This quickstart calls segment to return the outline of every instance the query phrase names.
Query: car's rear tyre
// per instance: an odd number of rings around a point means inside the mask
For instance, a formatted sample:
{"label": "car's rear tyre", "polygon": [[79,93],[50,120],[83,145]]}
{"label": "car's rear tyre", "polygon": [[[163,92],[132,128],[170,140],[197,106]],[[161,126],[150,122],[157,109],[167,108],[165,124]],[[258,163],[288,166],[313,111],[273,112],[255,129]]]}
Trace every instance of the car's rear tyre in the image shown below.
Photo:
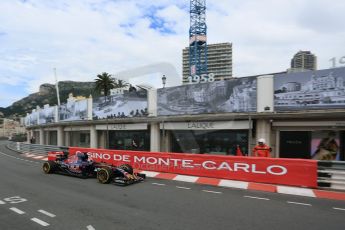
{"label": "car's rear tyre", "polygon": [[128,164],[123,164],[118,167],[122,169],[125,171],[130,174],[133,174],[134,171],[132,166]]}
{"label": "car's rear tyre", "polygon": [[106,167],[102,168],[97,171],[97,178],[99,182],[103,184],[107,184],[110,183],[113,177],[113,173],[111,169],[112,168]]}
{"label": "car's rear tyre", "polygon": [[46,163],[45,161],[42,167],[42,168],[44,172],[44,173],[49,174],[54,173],[56,169],[57,166],[55,162],[53,161],[47,161]]}

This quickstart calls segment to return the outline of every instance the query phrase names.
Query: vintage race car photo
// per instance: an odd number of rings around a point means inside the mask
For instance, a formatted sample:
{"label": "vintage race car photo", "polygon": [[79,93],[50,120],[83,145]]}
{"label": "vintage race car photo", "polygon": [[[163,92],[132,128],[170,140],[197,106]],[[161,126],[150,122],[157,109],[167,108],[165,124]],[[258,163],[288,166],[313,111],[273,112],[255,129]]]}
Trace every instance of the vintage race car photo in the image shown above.
{"label": "vintage race car photo", "polygon": [[128,164],[124,164],[117,166],[110,165],[105,163],[100,163],[92,161],[88,156],[87,153],[78,153],[70,156],[68,152],[50,152],[48,155],[48,161],[43,163],[43,171],[47,174],[55,173],[74,176],[82,178],[97,178],[100,183],[104,184],[109,183],[113,183],[123,185],[127,185],[142,181],[146,178],[146,174],[138,173],[134,172],[132,166]]}

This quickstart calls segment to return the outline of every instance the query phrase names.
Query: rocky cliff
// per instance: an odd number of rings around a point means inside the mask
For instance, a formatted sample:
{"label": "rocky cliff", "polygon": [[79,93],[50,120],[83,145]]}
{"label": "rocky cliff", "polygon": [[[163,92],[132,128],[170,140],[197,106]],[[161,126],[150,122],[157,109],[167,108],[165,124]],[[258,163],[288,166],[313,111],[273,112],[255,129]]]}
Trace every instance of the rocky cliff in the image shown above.
{"label": "rocky cliff", "polygon": [[[38,106],[42,107],[46,104],[55,105],[57,104],[57,100],[56,91],[55,85],[51,84],[42,84],[39,88],[39,92],[31,94],[24,98],[15,102],[10,106],[6,108],[0,108],[0,115],[2,112],[5,117],[9,117],[17,115],[18,116],[25,116],[29,112],[30,112]],[[60,102],[65,103],[68,97],[68,93],[73,93],[73,95],[89,97],[90,93],[94,97],[99,95],[95,90],[95,82],[86,82],[64,81],[59,82]]]}

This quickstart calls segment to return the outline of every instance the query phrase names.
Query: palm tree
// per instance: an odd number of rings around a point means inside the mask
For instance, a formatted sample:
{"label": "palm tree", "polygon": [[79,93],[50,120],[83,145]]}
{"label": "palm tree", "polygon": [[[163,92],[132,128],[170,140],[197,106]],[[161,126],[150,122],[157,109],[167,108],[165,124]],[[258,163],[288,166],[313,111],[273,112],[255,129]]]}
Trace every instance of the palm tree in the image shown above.
{"label": "palm tree", "polygon": [[121,88],[126,87],[130,84],[128,83],[123,80],[119,80],[121,79],[117,80],[116,87],[117,88]]}
{"label": "palm tree", "polygon": [[104,94],[104,96],[108,96],[110,93],[110,89],[112,89],[116,87],[117,86],[116,81],[111,75],[105,72],[101,73],[103,74],[98,74],[96,79],[95,80],[96,85],[95,89],[99,92],[103,92]]}

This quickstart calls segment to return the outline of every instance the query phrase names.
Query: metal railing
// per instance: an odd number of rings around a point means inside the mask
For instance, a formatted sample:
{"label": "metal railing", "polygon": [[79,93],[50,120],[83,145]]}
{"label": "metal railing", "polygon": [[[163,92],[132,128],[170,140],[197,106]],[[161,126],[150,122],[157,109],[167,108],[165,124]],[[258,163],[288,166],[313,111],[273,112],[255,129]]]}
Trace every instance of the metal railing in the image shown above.
{"label": "metal railing", "polygon": [[26,143],[20,142],[10,142],[6,147],[14,151],[16,151],[22,153],[34,153],[40,155],[46,155],[51,151],[64,151],[68,150],[68,147],[62,146],[45,145],[33,144]]}
{"label": "metal railing", "polygon": [[319,188],[329,188],[337,190],[345,190],[345,162],[337,161],[318,161],[318,184]]}

